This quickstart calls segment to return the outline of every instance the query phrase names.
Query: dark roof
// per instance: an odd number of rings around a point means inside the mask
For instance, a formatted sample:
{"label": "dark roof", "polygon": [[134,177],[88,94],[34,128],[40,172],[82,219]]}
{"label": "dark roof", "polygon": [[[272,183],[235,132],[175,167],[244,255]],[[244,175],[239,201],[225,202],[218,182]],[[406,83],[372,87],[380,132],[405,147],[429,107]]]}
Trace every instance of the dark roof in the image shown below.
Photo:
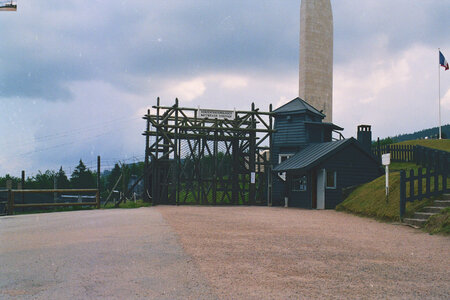
{"label": "dark roof", "polygon": [[342,128],[332,123],[326,122],[316,122],[306,121],[303,123],[308,124],[321,126],[328,127],[332,127],[332,129],[337,130],[344,130],[344,128]]}
{"label": "dark roof", "polygon": [[320,116],[324,119],[325,115],[316,109],[305,101],[298,97],[294,99],[273,111],[275,114],[286,113],[299,112],[308,111],[312,113]]}
{"label": "dark roof", "polygon": [[299,171],[306,171],[312,168],[336,153],[348,145],[353,144],[367,154],[367,156],[376,161],[374,157],[361,147],[361,145],[353,138],[336,141],[323,143],[312,144],[294,155],[294,156],[286,160],[274,168],[273,171],[279,172],[296,170]]}

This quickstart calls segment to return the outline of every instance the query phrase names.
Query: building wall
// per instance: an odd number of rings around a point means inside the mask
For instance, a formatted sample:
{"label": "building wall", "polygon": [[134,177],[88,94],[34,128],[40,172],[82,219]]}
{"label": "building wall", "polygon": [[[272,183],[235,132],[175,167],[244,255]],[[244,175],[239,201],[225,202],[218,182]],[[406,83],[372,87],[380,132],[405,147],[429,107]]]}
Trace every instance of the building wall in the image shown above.
{"label": "building wall", "polygon": [[350,146],[341,151],[318,167],[321,169],[324,168],[327,170],[337,172],[337,189],[326,189],[326,208],[334,208],[343,201],[342,196],[342,188],[362,184],[370,181],[376,178],[382,174],[380,167],[377,162],[371,159],[362,150],[351,144]]}
{"label": "building wall", "polygon": [[300,25],[300,57],[299,80],[299,97],[303,99],[317,109],[322,111],[326,115],[325,122],[332,122],[332,98],[333,76],[333,21],[332,10],[330,0],[301,0]]}
{"label": "building wall", "polygon": [[[306,127],[304,121],[315,121],[314,116],[304,113],[296,113],[288,114],[280,114],[275,116],[274,125],[274,129],[278,131],[273,134],[271,150],[271,162],[273,166],[279,165],[279,154],[294,154],[296,153],[308,145]],[[279,178],[278,175],[274,174],[272,185],[272,201],[273,205],[281,205],[284,203],[285,189],[285,182]]]}
{"label": "building wall", "polygon": [[[370,181],[376,178],[382,174],[380,167],[377,162],[371,159],[362,151],[354,145],[350,145],[313,169],[318,170],[325,168],[328,171],[336,171],[336,189],[325,189],[325,209],[333,209],[344,200],[342,197],[342,189],[346,187],[362,184]],[[308,191],[302,192],[292,191],[292,188],[289,189],[289,206],[293,207],[312,208],[312,195],[313,184],[312,171],[309,171],[307,176],[308,180]],[[288,180],[292,179],[290,175]]]}

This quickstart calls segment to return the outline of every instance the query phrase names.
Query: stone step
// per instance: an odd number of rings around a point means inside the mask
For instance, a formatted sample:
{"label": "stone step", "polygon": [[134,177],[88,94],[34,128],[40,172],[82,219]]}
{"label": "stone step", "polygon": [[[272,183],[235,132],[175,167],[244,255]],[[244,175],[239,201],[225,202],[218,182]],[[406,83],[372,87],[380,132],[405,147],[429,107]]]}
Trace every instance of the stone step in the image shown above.
{"label": "stone step", "polygon": [[426,221],[427,220],[419,219],[409,218],[405,218],[403,219],[404,223],[415,226],[422,227],[425,225]]}
{"label": "stone step", "polygon": [[450,207],[450,200],[435,200],[433,206],[436,207]]}
{"label": "stone step", "polygon": [[440,213],[444,208],[442,207],[428,206],[430,207],[425,207],[420,211],[423,212],[436,213]]}
{"label": "stone step", "polygon": [[416,212],[415,211],[413,219],[414,218],[415,219],[428,220],[428,218],[435,214],[436,213],[426,212]]}
{"label": "stone step", "polygon": [[450,194],[444,194],[441,196],[442,200],[450,200]]}

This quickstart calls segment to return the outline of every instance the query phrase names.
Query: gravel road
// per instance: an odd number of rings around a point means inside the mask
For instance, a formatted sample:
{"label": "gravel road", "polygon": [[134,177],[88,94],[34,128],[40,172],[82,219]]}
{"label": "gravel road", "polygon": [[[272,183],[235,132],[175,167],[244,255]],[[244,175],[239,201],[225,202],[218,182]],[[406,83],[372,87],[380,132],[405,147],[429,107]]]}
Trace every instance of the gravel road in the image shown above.
{"label": "gravel road", "polygon": [[176,231],[186,252],[194,258],[219,297],[225,299],[382,299],[450,299],[450,237],[431,236],[418,230],[400,225],[388,224],[339,212],[261,207],[187,207],[157,206],[158,210]]}
{"label": "gravel road", "polygon": [[98,210],[0,217],[0,299],[317,299],[377,299],[381,298],[400,299],[450,299],[450,238],[430,235],[408,227],[392,225],[333,211],[321,211],[260,207],[194,207],[157,206],[158,207],[123,210]]}

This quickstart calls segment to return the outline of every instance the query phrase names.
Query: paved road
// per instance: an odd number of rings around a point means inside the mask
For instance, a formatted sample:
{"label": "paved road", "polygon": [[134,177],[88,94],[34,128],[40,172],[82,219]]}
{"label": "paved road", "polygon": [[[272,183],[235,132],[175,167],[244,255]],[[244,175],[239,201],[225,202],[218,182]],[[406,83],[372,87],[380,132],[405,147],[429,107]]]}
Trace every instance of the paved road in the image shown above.
{"label": "paved road", "polygon": [[0,217],[0,299],[171,299],[215,299],[216,297],[190,257],[183,252],[175,235],[157,210],[153,208],[143,208],[132,210],[100,210]]}

